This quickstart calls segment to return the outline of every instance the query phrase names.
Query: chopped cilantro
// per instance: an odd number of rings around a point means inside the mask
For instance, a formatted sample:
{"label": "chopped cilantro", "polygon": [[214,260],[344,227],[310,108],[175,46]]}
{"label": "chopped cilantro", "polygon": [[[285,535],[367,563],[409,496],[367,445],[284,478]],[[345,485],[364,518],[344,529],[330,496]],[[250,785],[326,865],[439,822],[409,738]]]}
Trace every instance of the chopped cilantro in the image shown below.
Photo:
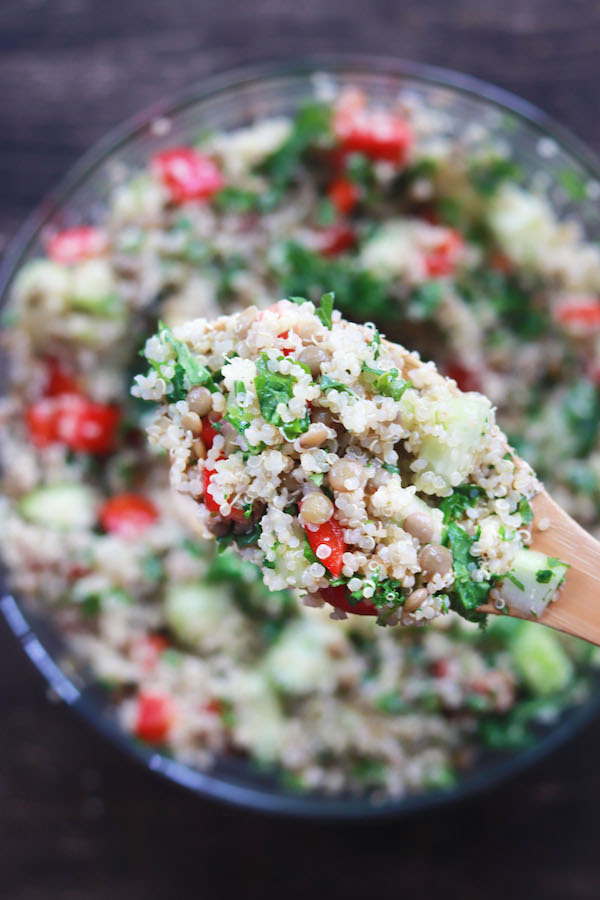
{"label": "chopped cilantro", "polygon": [[469,174],[473,187],[482,195],[486,197],[492,196],[503,182],[509,179],[514,181],[519,179],[522,175],[520,167],[513,161],[504,157],[496,157],[486,160],[474,160],[469,167]]}
{"label": "chopped cilantro", "polygon": [[553,574],[551,569],[541,569],[536,572],[536,580],[538,583],[547,584],[551,579]]}

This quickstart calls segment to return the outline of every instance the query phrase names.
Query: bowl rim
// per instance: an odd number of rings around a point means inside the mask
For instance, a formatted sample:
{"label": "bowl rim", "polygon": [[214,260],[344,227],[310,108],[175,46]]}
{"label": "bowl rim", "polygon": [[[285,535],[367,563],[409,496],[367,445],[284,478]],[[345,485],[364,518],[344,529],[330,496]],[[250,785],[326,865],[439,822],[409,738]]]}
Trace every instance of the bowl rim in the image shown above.
{"label": "bowl rim", "polygon": [[[462,777],[456,786],[447,790],[433,790],[386,801],[380,806],[362,798],[339,799],[283,792],[268,792],[259,787],[241,785],[181,763],[135,741],[82,692],[57,663],[16,598],[7,590],[4,577],[0,576],[0,609],[9,627],[34,665],[61,699],[99,733],[128,756],[166,780],[196,794],[239,807],[295,818],[345,821],[396,818],[448,805],[494,787],[508,778],[518,774],[569,740],[600,712],[600,690],[579,706],[569,709],[560,722],[530,748],[516,752]],[[541,135],[551,137],[594,178],[600,180],[600,159],[587,145],[535,105],[510,92],[472,76],[428,64],[380,55],[327,53],[291,59],[256,62],[207,76],[199,83],[160,100],[110,130],[84,153],[24,220],[7,247],[0,264],[0,308],[6,302],[11,283],[44,225],[59,211],[71,193],[121,147],[136,139],[157,118],[174,116],[193,105],[228,92],[283,77],[306,77],[321,72],[356,72],[416,80],[434,87],[447,88],[485,102],[517,117]]]}

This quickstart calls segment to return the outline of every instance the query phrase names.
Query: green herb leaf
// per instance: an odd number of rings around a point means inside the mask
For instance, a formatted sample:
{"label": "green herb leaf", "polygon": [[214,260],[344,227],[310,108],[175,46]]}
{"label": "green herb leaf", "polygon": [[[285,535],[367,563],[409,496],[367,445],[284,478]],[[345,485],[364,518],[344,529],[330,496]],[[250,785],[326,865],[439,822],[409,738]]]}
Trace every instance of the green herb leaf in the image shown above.
{"label": "green herb leaf", "polygon": [[424,282],[413,289],[408,301],[408,313],[411,318],[420,320],[424,320],[433,316],[437,311],[442,299],[442,284],[437,280]]}
{"label": "green herb leaf", "polygon": [[538,583],[547,584],[551,579],[553,574],[551,569],[541,569],[536,572],[536,580]]}
{"label": "green herb leaf", "polygon": [[284,375],[280,373],[272,373],[268,368],[269,358],[264,352],[256,363],[258,372],[254,382],[262,415],[265,421],[279,428],[287,439],[292,441],[310,427],[310,417],[308,409],[303,417],[296,419],[288,423],[284,422],[277,410],[279,403],[287,405],[293,394],[293,386],[296,380],[293,375]]}
{"label": "green herb leaf", "polygon": [[251,423],[244,408],[239,405],[237,399],[239,395],[246,393],[246,386],[242,381],[236,380],[234,384],[234,391],[228,394],[226,405],[226,410],[223,418],[227,420],[240,434],[244,433]]}
{"label": "green herb leaf", "polygon": [[321,297],[320,306],[316,309],[316,314],[322,324],[330,330],[332,329],[332,316],[334,301],[334,292],[328,292]]}
{"label": "green herb leaf", "polygon": [[320,487],[322,484],[324,476],[324,473],[315,473],[310,475],[309,478],[314,484]]}
{"label": "green herb leaf", "polygon": [[525,496],[523,496],[520,501],[518,505],[518,511],[520,514],[525,525],[529,525],[532,521],[534,516],[533,511],[529,502]]}
{"label": "green herb leaf", "polygon": [[344,392],[354,397],[358,396],[354,391],[345,384],[334,379],[327,375],[322,375],[319,383],[321,390],[325,391],[333,389],[337,390],[340,392]]}
{"label": "green herb leaf", "polygon": [[582,174],[572,169],[565,168],[558,173],[558,179],[563,189],[569,198],[574,202],[579,203],[585,200],[587,196],[585,179]]}
{"label": "green herb leaf", "polygon": [[444,517],[444,525],[461,518],[466,509],[475,506],[478,501],[485,493],[483,489],[476,485],[470,484],[464,484],[455,488],[452,494],[441,502],[440,507]]}
{"label": "green herb leaf", "polygon": [[399,401],[406,390],[413,384],[399,377],[398,369],[382,370],[362,362],[361,373],[360,379],[373,394],[380,394],[384,396],[391,397],[394,401]]}
{"label": "green herb leaf", "polygon": [[469,167],[469,175],[473,186],[483,197],[491,197],[505,180],[516,181],[522,177],[522,170],[514,161],[503,157],[495,157],[487,160],[474,160]]}
{"label": "green herb leaf", "polygon": [[[174,362],[175,373],[171,380],[171,391],[168,396],[170,402],[176,402],[185,398],[191,387],[197,385],[202,385],[208,388],[213,393],[218,390],[212,374],[209,369],[198,362],[187,345],[175,338],[170,329],[164,323],[159,322],[158,338],[164,344],[170,345],[175,351],[176,357]],[[161,368],[164,364],[149,360],[151,366],[161,374]]]}
{"label": "green herb leaf", "polygon": [[299,168],[306,151],[313,145],[328,138],[330,134],[331,106],[325,104],[317,103],[311,103],[303,106],[296,115],[291,132],[281,146],[267,158],[259,169],[270,178],[274,187],[278,189],[284,189],[297,177]]}
{"label": "green herb leaf", "polygon": [[477,612],[478,607],[485,603],[491,587],[491,582],[485,581],[478,582],[473,580],[471,574],[477,567],[477,562],[471,555],[470,550],[475,539],[469,536],[466,531],[454,522],[450,522],[447,526],[447,539],[453,554],[453,566],[455,579],[451,606],[464,617],[472,621],[481,621],[485,619],[485,614]]}

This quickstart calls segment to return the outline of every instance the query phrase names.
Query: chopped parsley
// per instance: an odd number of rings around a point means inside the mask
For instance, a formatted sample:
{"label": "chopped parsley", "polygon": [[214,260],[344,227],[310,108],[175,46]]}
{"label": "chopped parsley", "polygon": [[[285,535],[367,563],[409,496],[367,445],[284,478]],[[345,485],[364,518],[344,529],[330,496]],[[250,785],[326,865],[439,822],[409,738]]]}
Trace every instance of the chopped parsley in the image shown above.
{"label": "chopped parsley", "polygon": [[352,396],[357,397],[355,392],[345,384],[334,379],[327,375],[322,375],[319,384],[322,391],[334,389],[340,392],[345,392]]}
{"label": "chopped parsley", "polygon": [[[175,350],[176,358],[173,362],[175,372],[170,380],[171,388],[169,395],[170,402],[176,402],[186,398],[188,392],[192,386],[199,385],[205,386],[213,393],[218,390],[212,374],[208,368],[199,363],[185,343],[176,339],[170,329],[160,321],[158,337],[162,343],[170,346]],[[150,365],[162,376],[162,368],[166,363],[158,363],[150,359]]]}
{"label": "chopped parsley", "polygon": [[269,177],[273,186],[277,189],[282,190],[289,186],[298,175],[299,168],[308,149],[313,145],[329,138],[330,134],[331,106],[320,103],[307,103],[298,111],[289,134],[280,147],[268,157],[260,167],[261,171]]}
{"label": "chopped parsley", "polygon": [[333,292],[328,292],[321,297],[320,305],[316,310],[316,315],[324,326],[330,330],[332,329],[332,316],[334,300],[335,296]]}
{"label": "chopped parsley", "polygon": [[293,386],[296,380],[294,376],[270,372],[268,368],[269,358],[264,352],[256,363],[258,374],[255,379],[255,385],[261,413],[266,422],[280,429],[286,439],[293,441],[310,427],[310,417],[308,409],[303,417],[285,423],[277,411],[279,404],[287,405],[293,396]]}
{"label": "chopped parsley", "polygon": [[422,283],[414,288],[408,299],[408,314],[410,318],[420,320],[429,318],[435,314],[442,300],[443,291],[441,283],[437,280],[433,280]]}
{"label": "chopped parsley", "polygon": [[445,525],[458,519],[460,519],[467,508],[475,506],[479,499],[485,495],[484,491],[480,486],[469,484],[465,484],[456,487],[451,495],[443,500],[439,507],[443,514]]}
{"label": "chopped parsley", "polygon": [[479,607],[486,602],[491,586],[491,582],[485,581],[476,581],[470,576],[477,568],[477,561],[471,556],[470,549],[476,538],[470,537],[465,530],[452,521],[447,524],[447,540],[453,555],[453,566],[455,578],[452,605],[463,617],[472,621],[484,621],[485,615],[476,611]]}
{"label": "chopped parsley", "polygon": [[234,391],[228,395],[224,417],[240,434],[244,433],[250,424],[249,418],[244,409],[238,404],[238,397],[243,394],[246,394],[246,386],[242,381],[236,380],[234,384]]}
{"label": "chopped parsley", "polygon": [[520,514],[525,525],[529,525],[532,521],[534,516],[533,511],[529,502],[525,496],[523,496],[520,501],[518,505],[518,511]]}
{"label": "chopped parsley", "polygon": [[551,579],[553,574],[551,569],[541,569],[536,572],[536,580],[538,583],[547,584]]}
{"label": "chopped parsley", "polygon": [[361,369],[361,373],[360,380],[375,394],[380,394],[384,396],[391,397],[394,401],[399,401],[406,390],[412,386],[411,382],[400,378],[398,370],[393,368],[388,370],[382,370],[363,362]]}
{"label": "chopped parsley", "polygon": [[518,180],[523,175],[520,167],[513,161],[505,157],[495,157],[490,159],[473,161],[469,168],[469,174],[472,185],[483,197],[491,197],[505,180]]}

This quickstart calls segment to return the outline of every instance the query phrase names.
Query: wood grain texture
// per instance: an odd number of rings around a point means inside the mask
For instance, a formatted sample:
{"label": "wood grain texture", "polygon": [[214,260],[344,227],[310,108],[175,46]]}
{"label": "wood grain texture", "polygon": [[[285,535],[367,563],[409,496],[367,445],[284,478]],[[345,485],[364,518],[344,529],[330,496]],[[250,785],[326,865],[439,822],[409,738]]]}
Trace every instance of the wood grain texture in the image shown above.
{"label": "wood grain texture", "polygon": [[[506,896],[563,900],[596,900],[600,878],[595,805],[600,799],[600,723],[526,775],[464,807],[396,824],[351,828],[282,823],[202,802],[144,774],[99,740],[66,709],[47,703],[44,687],[4,626],[0,625],[0,700],[3,716],[0,737],[0,895],[8,900],[145,900],[149,898],[297,898],[315,895],[351,900],[368,896],[505,900]],[[600,119],[596,114],[600,51],[600,4],[592,0],[428,0],[420,3],[389,0],[303,0],[118,0],[1,0],[0,9],[0,238],[4,243],[41,196],[94,140],[136,110],[210,72],[252,60],[330,50],[357,50],[395,54],[463,70],[495,82],[539,104],[600,150]]]}

